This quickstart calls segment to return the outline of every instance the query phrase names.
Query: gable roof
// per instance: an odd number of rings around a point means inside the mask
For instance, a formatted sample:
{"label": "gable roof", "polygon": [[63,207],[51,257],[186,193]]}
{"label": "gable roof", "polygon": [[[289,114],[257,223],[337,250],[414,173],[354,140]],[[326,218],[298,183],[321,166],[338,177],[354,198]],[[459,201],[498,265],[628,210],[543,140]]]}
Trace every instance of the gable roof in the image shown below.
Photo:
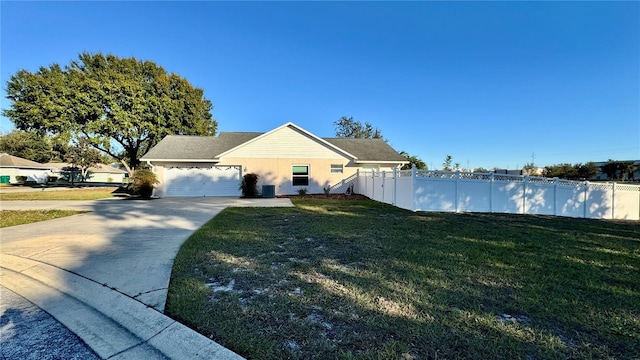
{"label": "gable roof", "polygon": [[38,169],[49,170],[50,167],[40,163],[29,160],[19,157],[10,155],[6,153],[2,153],[0,156],[0,167],[15,168],[25,168]]}
{"label": "gable roof", "polygon": [[317,141],[325,146],[341,153],[351,158],[355,158],[355,156],[348,152],[343,149],[341,149],[323,139],[318,137],[310,132],[298,126],[291,122],[288,122],[270,131],[263,133],[256,137],[238,145],[218,155],[219,158],[234,150],[242,146],[244,146],[254,141],[256,141],[269,135],[277,131],[286,127],[290,127],[307,136]]}
{"label": "gable roof", "polygon": [[290,122],[270,131],[262,133],[258,132],[221,132],[217,137],[201,136],[169,135],[164,138],[141,158],[142,161],[166,161],[175,160],[197,162],[216,162],[227,153],[264,137],[285,127],[291,127],[322,144],[351,158],[357,163],[369,162],[384,163],[406,163],[406,159],[396,152],[391,146],[381,139],[324,138],[319,137]]}

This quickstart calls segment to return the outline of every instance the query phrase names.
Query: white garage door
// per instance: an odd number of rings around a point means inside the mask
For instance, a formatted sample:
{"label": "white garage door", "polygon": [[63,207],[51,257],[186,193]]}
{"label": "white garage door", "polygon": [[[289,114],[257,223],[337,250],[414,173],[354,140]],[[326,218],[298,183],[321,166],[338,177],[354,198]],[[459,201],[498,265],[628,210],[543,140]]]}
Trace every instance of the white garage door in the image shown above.
{"label": "white garage door", "polygon": [[241,166],[210,166],[208,167],[173,167],[165,169],[163,188],[163,196],[167,197],[214,196],[240,196],[241,192],[239,191]]}

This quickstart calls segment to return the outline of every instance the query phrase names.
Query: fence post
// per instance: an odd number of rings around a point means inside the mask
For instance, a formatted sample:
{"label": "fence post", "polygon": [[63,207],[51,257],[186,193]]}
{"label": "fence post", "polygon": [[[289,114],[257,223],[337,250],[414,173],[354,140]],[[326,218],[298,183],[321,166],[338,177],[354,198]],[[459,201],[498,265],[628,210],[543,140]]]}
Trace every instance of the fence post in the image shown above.
{"label": "fence post", "polygon": [[490,213],[493,213],[493,196],[494,178],[494,173],[491,173],[490,176],[490,189],[489,193],[490,199],[489,197],[490,209]]}
{"label": "fence post", "polygon": [[382,171],[381,181],[382,195],[382,202],[385,203],[385,188],[386,174],[386,170],[384,171]]}
{"label": "fence post", "polygon": [[584,203],[583,212],[583,218],[587,218],[587,209],[588,191],[588,182],[586,181],[584,181],[585,190],[584,191],[584,198],[583,205]]}
{"label": "fence post", "polygon": [[375,171],[372,171],[371,175],[372,181],[372,196],[371,198],[375,200]]}
{"label": "fence post", "polygon": [[554,177],[553,179],[554,187],[554,203],[553,207],[554,213],[553,211],[554,216],[557,216],[557,195],[558,181],[558,177]]}
{"label": "fence post", "polygon": [[612,194],[612,216],[611,218],[612,220],[615,219],[615,202],[616,184],[614,181],[613,185]]}
{"label": "fence post", "polygon": [[398,170],[398,166],[395,166],[393,169],[393,193],[392,204],[395,206],[397,206],[397,182]]}
{"label": "fence post", "polygon": [[455,184],[455,211],[456,213],[459,212],[459,202],[458,200],[459,194],[458,192],[460,176],[460,171],[458,170],[456,171]]}
{"label": "fence post", "polygon": [[411,187],[412,207],[411,211],[416,211],[417,209],[415,192],[416,194],[416,185],[417,169],[415,164],[412,164],[411,173]]}
{"label": "fence post", "polygon": [[526,206],[527,188],[528,181],[529,177],[528,175],[524,175],[523,178],[523,206],[522,213],[525,214],[527,213]]}

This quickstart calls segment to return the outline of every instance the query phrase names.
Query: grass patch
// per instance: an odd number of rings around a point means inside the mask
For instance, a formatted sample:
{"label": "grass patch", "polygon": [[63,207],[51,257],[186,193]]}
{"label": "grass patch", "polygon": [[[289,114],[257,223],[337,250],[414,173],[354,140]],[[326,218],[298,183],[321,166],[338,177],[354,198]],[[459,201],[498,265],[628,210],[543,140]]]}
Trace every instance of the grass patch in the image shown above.
{"label": "grass patch", "polygon": [[118,188],[90,188],[86,189],[60,190],[20,192],[0,192],[0,201],[15,200],[95,200],[113,197],[113,192]]}
{"label": "grass patch", "polygon": [[385,359],[539,358],[632,359],[640,352],[640,223],[497,214],[414,213],[371,201],[311,200],[293,200],[297,208],[228,208],[196,232],[182,247],[174,263],[166,313],[247,358],[272,359],[290,358]]}
{"label": "grass patch", "polygon": [[59,210],[21,210],[17,211],[7,210],[2,210],[0,213],[0,228],[1,228],[43,221],[84,213],[83,211]]}

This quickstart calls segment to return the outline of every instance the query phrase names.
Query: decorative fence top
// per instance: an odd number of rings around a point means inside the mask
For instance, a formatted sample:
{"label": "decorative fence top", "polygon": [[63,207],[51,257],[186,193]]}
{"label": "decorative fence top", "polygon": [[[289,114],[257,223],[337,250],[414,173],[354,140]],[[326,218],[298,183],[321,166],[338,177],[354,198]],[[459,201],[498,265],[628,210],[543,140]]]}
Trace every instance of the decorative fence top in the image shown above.
{"label": "decorative fence top", "polygon": [[[489,182],[523,182],[547,185],[581,189],[587,187],[594,189],[610,189],[614,183],[616,191],[623,191],[640,192],[640,185],[628,184],[622,184],[611,182],[604,183],[600,182],[579,181],[557,178],[538,177],[536,176],[489,173],[455,171],[423,170],[411,169],[413,170],[395,170],[397,178],[409,177],[450,180],[453,179],[478,181],[483,180]],[[359,175],[378,177],[393,177],[394,172],[376,171],[359,171]]]}

